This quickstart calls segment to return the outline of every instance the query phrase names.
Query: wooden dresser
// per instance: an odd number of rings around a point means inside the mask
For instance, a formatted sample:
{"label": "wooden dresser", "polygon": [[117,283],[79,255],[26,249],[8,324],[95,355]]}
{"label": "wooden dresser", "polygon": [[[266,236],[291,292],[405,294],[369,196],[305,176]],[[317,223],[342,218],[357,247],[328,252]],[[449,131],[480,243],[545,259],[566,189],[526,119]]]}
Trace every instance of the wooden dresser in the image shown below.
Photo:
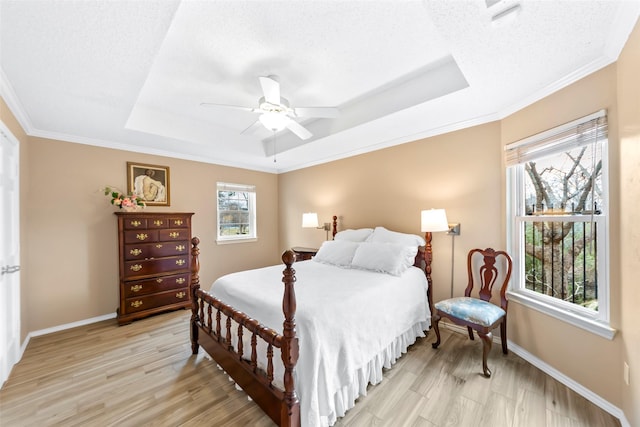
{"label": "wooden dresser", "polygon": [[118,324],[122,325],[141,318],[164,311],[191,307],[189,288],[191,277],[190,271],[191,213],[134,213],[116,212],[118,219],[120,305],[117,311]]}

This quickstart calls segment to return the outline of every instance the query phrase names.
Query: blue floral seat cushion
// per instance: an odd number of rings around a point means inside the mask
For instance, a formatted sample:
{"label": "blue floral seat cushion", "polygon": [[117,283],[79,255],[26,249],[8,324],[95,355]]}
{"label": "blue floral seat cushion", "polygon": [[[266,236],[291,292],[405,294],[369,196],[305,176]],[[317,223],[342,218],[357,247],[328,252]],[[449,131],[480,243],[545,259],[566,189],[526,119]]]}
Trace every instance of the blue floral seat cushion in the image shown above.
{"label": "blue floral seat cushion", "polygon": [[506,314],[504,310],[496,305],[479,299],[467,297],[458,297],[441,301],[435,304],[435,308],[442,312],[463,320],[488,327],[495,323],[498,319]]}

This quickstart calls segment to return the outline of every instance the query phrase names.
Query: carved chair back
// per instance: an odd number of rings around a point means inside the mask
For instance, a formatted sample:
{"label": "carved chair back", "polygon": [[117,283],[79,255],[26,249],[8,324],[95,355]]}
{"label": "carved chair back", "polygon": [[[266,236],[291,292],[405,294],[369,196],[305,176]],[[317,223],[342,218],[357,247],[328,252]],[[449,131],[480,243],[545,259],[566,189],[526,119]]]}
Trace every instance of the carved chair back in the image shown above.
{"label": "carved chair back", "polygon": [[472,291],[477,285],[478,291],[478,297],[487,302],[491,301],[494,291],[499,291],[500,307],[506,311],[508,302],[506,298],[506,293],[512,270],[512,263],[511,259],[505,251],[496,251],[490,247],[486,249],[474,249],[469,252],[467,261],[467,265],[469,280],[465,293],[465,297],[472,297]]}

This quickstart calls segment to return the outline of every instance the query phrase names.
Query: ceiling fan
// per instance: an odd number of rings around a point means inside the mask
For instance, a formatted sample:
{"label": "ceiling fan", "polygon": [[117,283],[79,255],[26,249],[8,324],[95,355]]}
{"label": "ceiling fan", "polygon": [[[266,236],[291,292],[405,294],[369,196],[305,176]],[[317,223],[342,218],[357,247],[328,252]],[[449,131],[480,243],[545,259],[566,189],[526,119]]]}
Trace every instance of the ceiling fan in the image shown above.
{"label": "ceiling fan", "polygon": [[260,114],[257,120],[250,126],[240,133],[249,133],[262,125],[270,131],[276,132],[286,128],[303,140],[309,139],[313,134],[294,119],[304,117],[327,118],[335,118],[339,116],[339,109],[332,107],[291,107],[288,100],[280,96],[280,84],[276,76],[271,75],[264,77],[259,77],[260,84],[264,95],[259,99],[257,108],[229,105],[209,103],[201,103],[202,106],[207,106],[220,107],[246,111]]}

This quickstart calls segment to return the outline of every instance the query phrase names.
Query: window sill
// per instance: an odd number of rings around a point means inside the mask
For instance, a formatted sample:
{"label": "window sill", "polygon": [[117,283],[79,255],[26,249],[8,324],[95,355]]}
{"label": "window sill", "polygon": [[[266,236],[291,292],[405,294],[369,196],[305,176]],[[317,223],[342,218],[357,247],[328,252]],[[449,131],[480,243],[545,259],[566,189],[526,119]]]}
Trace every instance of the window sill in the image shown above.
{"label": "window sill", "polygon": [[606,324],[599,321],[581,316],[571,311],[560,308],[544,302],[530,296],[523,292],[513,291],[509,291],[508,296],[510,301],[514,301],[565,322],[598,335],[609,340],[612,340],[617,331]]}
{"label": "window sill", "polygon": [[216,239],[216,243],[219,245],[233,244],[240,243],[246,243],[257,242],[259,238],[255,237],[249,237],[247,238],[225,239]]}

